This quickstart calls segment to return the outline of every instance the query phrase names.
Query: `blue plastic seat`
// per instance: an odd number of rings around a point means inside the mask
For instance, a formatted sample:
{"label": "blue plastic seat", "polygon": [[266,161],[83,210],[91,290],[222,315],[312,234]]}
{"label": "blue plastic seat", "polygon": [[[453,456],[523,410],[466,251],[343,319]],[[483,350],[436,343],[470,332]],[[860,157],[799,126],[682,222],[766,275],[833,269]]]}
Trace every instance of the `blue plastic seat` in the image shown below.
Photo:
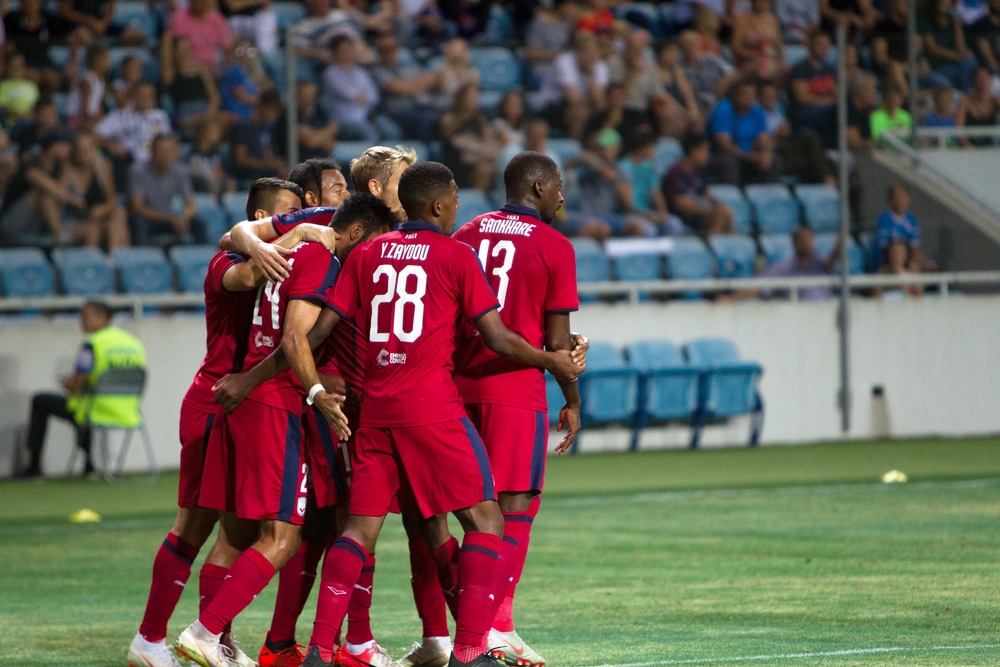
{"label": "blue plastic seat", "polygon": [[249,193],[248,191],[225,192],[221,198],[221,206],[228,220],[230,225],[238,223],[247,219],[246,209],[246,205]]}
{"label": "blue plastic seat", "polygon": [[[575,238],[571,240],[575,253],[578,284],[609,281],[610,272],[610,262],[601,245],[596,240],[589,238]],[[595,301],[595,297],[588,295],[580,295],[581,302]]]}
{"label": "blue plastic seat", "polygon": [[517,37],[517,27],[511,14],[500,4],[491,4],[490,9],[489,16],[484,33],[486,39],[489,43],[498,44],[505,44],[515,41]]}
{"label": "blue plastic seat", "polygon": [[55,282],[55,275],[43,252],[37,248],[17,248],[19,249],[0,250],[0,285],[5,296],[20,298],[47,297],[54,294]]}
{"label": "blue plastic seat", "polygon": [[656,146],[653,161],[656,172],[661,179],[671,167],[683,157],[683,150],[679,142],[675,139],[667,137],[659,137],[656,142]]}
{"label": "blue plastic seat", "polygon": [[285,28],[294,25],[306,17],[306,11],[304,3],[284,0],[278,0],[271,5],[277,16],[279,29],[283,32]]}
{"label": "blue plastic seat", "polygon": [[795,188],[795,194],[801,204],[805,224],[816,232],[836,232],[840,226],[840,215],[841,211],[839,194],[836,188],[826,185],[800,185]]}
{"label": "blue plastic seat", "polygon": [[761,236],[759,240],[761,251],[765,258],[768,267],[779,261],[790,258],[794,255],[794,248],[792,236],[789,234],[772,234]]}
{"label": "blue plastic seat", "polygon": [[140,0],[120,0],[115,6],[113,24],[125,28],[133,28],[141,31],[148,40],[160,34],[159,21],[147,2]]}
{"label": "blue plastic seat", "polygon": [[[848,237],[848,245],[847,252],[849,271],[853,275],[861,274],[865,273],[866,263],[866,257],[864,249],[857,244],[852,238]],[[833,251],[836,245],[838,234],[834,233],[827,233],[823,234],[816,234],[814,245],[816,254],[823,258],[828,257]],[[834,273],[839,273],[841,264],[839,260],[835,265]]]}
{"label": "blue plastic seat", "polygon": [[716,258],[718,269],[719,278],[742,278],[753,277],[757,253],[757,249],[753,239],[748,236],[736,234],[732,235],[714,235],[709,238],[709,244]]}
{"label": "blue plastic seat", "polygon": [[629,346],[628,353],[631,364],[641,371],[639,402],[640,407],[635,424],[631,446],[633,450],[638,449],[643,428],[651,422],[688,421],[694,424],[699,404],[699,369],[690,367],[677,344],[664,340],[643,340]]}
{"label": "blue plastic seat", "polygon": [[471,48],[469,52],[471,62],[480,72],[481,87],[483,91],[490,91],[503,92],[521,87],[521,62],[506,48],[498,46],[492,47],[479,47]]}
{"label": "blue plastic seat", "polygon": [[67,295],[90,297],[102,296],[115,292],[114,272],[109,259],[102,250],[95,248],[59,248],[52,251],[53,264],[56,268],[63,293]]}
{"label": "blue plastic seat", "polygon": [[630,427],[635,419],[638,407],[639,371],[626,360],[622,350],[608,342],[592,341],[588,352],[586,372],[580,376],[579,384],[582,401],[581,414],[584,425],[627,423]]}
{"label": "blue plastic seat", "polygon": [[210,242],[222,237],[231,227],[230,221],[226,212],[214,195],[206,193],[194,193],[197,217],[205,223],[206,237]]}
{"label": "blue plastic seat", "polygon": [[161,249],[152,247],[117,248],[112,255],[113,262],[117,266],[120,284],[123,292],[129,294],[161,294],[173,291],[173,277],[171,267]]}
{"label": "blue plastic seat", "polygon": [[169,258],[175,270],[181,291],[189,293],[201,293],[204,287],[204,283],[210,261],[218,251],[217,246],[205,245],[194,245],[190,246],[174,246],[169,251]]}
{"label": "blue plastic seat", "polygon": [[749,202],[739,187],[734,185],[720,184],[722,185],[712,185],[710,189],[711,194],[724,203],[732,210],[734,218],[734,230],[739,233],[751,233],[752,210]]}
{"label": "blue plastic seat", "polygon": [[[666,274],[669,279],[680,280],[699,280],[713,277],[715,270],[715,262],[712,255],[700,239],[693,237],[682,237],[674,240],[673,247],[666,256]],[[701,297],[701,292],[692,291],[684,294],[684,298],[693,299]]]}
{"label": "blue plastic seat", "polygon": [[611,260],[614,277],[618,280],[625,281],[646,281],[659,280],[663,278],[663,256],[659,254],[649,253],[618,255]]}
{"label": "blue plastic seat", "polygon": [[[331,156],[340,164],[342,170],[346,174],[348,173],[351,161],[372,145],[368,142],[364,141],[337,141]],[[423,159],[427,159],[426,156],[419,156]]]}
{"label": "blue plastic seat", "polygon": [[571,138],[553,138],[547,140],[546,144],[549,151],[555,154],[564,163],[580,154],[583,150],[583,146],[578,140]]}
{"label": "blue plastic seat", "polygon": [[798,203],[786,186],[778,184],[747,185],[745,192],[753,209],[758,232],[762,234],[783,233],[791,233],[798,226],[800,213]]}
{"label": "blue plastic seat", "polygon": [[742,360],[735,345],[731,340],[720,338],[704,338],[691,341],[684,347],[689,364],[700,370],[699,414],[692,440],[692,448],[697,446],[701,430],[710,421],[721,420],[740,415],[751,415],[750,445],[757,445],[763,421],[763,403],[757,387],[763,371],[759,364]]}
{"label": "blue plastic seat", "polygon": [[459,190],[458,194],[460,207],[458,213],[456,228],[483,214],[492,212],[497,210],[497,208],[490,198],[479,190],[474,188],[464,188]]}

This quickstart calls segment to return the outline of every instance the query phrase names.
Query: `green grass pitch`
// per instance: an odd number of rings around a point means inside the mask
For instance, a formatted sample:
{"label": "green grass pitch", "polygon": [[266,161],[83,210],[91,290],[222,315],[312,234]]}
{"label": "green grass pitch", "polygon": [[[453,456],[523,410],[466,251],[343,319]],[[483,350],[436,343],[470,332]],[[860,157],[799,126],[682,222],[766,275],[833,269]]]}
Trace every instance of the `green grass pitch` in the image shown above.
{"label": "green grass pitch", "polygon": [[[555,667],[706,665],[996,665],[1000,657],[1000,438],[989,438],[575,456],[550,459],[547,487],[515,613],[521,635]],[[145,477],[128,477],[112,488],[100,481],[0,482],[0,666],[121,666],[144,607],[153,555],[172,521],[177,476],[166,475],[153,485]],[[393,656],[404,654],[421,630],[410,597],[405,539],[397,520],[389,519],[379,544],[373,622],[377,638]],[[275,595],[273,583],[234,624],[247,653],[256,653],[269,621]],[[197,569],[170,624],[171,639],[197,616]],[[70,524],[67,515],[85,506],[105,518],[96,524]],[[879,477],[892,468],[910,475],[906,484],[882,484]],[[300,641],[309,638],[314,600],[299,622]]]}

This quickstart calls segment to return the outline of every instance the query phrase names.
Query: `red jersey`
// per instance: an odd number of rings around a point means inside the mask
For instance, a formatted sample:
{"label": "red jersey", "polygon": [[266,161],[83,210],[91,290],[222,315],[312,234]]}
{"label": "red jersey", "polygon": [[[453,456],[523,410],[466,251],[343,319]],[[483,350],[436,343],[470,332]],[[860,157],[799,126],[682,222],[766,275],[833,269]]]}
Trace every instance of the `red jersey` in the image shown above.
{"label": "red jersey", "polygon": [[216,408],[212,387],[223,375],[240,371],[247,351],[246,346],[255,294],[252,290],[243,292],[228,292],[223,285],[224,273],[236,264],[244,262],[246,258],[239,254],[220,251],[211,259],[204,283],[206,334],[206,354],[191,386],[185,396],[184,401],[191,402],[202,411],[212,413]]}
{"label": "red jersey", "polygon": [[414,426],[464,418],[466,414],[452,375],[457,330],[464,322],[477,319],[499,305],[471,248],[447,237],[436,226],[419,222],[405,222],[398,229],[354,250],[347,260],[343,274],[332,294],[331,307],[347,320],[358,314],[360,320],[367,323],[368,350],[362,395],[361,425],[380,428]]}
{"label": "red jersey", "polygon": [[[296,299],[310,299],[327,306],[326,292],[336,281],[340,268],[340,261],[319,243],[303,243],[296,246],[286,258],[290,266],[289,277],[276,283],[269,281],[257,291],[252,317],[244,370],[249,370],[273,352],[281,343],[284,318],[289,302]],[[250,395],[251,399],[299,414],[304,406],[305,392],[293,371],[289,369],[261,385]]]}
{"label": "red jersey", "polygon": [[368,343],[366,328],[355,318],[341,320],[334,328],[330,335],[316,351],[316,368],[320,374],[340,376],[359,395],[362,390]]}
{"label": "red jersey", "polygon": [[[530,208],[507,204],[498,211],[480,216],[457,230],[452,237],[468,244],[477,252],[488,279],[499,300],[501,318],[506,326],[535,347],[544,348],[545,320],[547,314],[572,312],[578,309],[575,256],[572,245],[566,237],[538,219],[538,212]],[[543,411],[547,409],[543,370],[522,365],[500,356],[488,349],[473,326],[464,326],[455,357],[456,383],[465,403],[484,402]]]}
{"label": "red jersey", "polygon": [[337,209],[333,207],[314,207],[300,210],[294,213],[276,215],[272,217],[271,222],[277,237],[279,237],[290,231],[299,224],[306,223],[316,224],[322,226],[329,226]]}

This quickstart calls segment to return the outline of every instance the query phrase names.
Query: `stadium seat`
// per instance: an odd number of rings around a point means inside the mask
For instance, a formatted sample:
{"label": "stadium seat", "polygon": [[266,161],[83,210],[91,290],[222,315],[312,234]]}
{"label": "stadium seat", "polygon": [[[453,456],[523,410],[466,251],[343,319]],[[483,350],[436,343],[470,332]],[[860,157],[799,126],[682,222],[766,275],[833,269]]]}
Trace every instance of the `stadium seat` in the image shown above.
{"label": "stadium seat", "polygon": [[[848,237],[848,244],[847,253],[849,264],[849,272],[853,275],[861,274],[865,273],[866,261],[865,250],[860,246],[850,237]],[[828,257],[833,251],[836,245],[838,234],[834,233],[815,234],[815,248],[816,254],[822,257]],[[835,264],[834,273],[839,273],[841,269],[840,260]]]}
{"label": "stadium seat", "polygon": [[581,415],[584,426],[625,423],[632,427],[636,415],[638,403],[639,371],[627,362],[622,351],[618,347],[606,342],[592,341],[587,357],[587,370],[579,379],[582,402]]}
{"label": "stadium seat", "polygon": [[553,138],[547,140],[547,147],[550,152],[554,154],[564,163],[577,156],[583,151],[583,147],[578,140],[570,138]]}
{"label": "stadium seat", "polygon": [[763,404],[757,387],[763,371],[758,363],[742,361],[734,343],[728,339],[716,338],[704,338],[688,342],[685,351],[689,364],[700,371],[699,409],[691,444],[692,448],[697,447],[702,428],[711,421],[721,420],[740,415],[751,415],[751,422],[749,443],[752,447],[758,443],[763,421]]}
{"label": "stadium seat", "polygon": [[[603,282],[609,280],[610,266],[609,260],[600,244],[592,238],[574,238],[570,240],[574,248],[576,258],[577,280],[578,284],[585,283]],[[596,297],[589,295],[580,295],[581,302],[595,301]]]}
{"label": "stadium seat", "polygon": [[721,184],[723,185],[711,185],[710,190],[711,194],[724,203],[733,211],[734,221],[734,230],[738,233],[747,234],[751,232],[751,225],[752,213],[750,205],[739,186]]}
{"label": "stadium seat", "polygon": [[[669,279],[678,280],[698,280],[712,278],[715,272],[714,258],[701,240],[694,237],[682,237],[674,240],[672,249],[666,256],[666,274]],[[698,291],[690,291],[683,294],[685,299],[694,299],[701,298],[702,293]]]}
{"label": "stadium seat", "polygon": [[675,139],[667,137],[661,137],[657,139],[653,162],[658,177],[662,178],[671,167],[683,157],[683,150],[679,142]]}
{"label": "stadium seat", "polygon": [[626,2],[616,8],[615,13],[617,17],[626,21],[637,27],[649,31],[654,39],[660,39],[664,33],[660,11],[653,3],[645,2]]}
{"label": "stadium seat", "polygon": [[497,209],[492,200],[479,190],[474,188],[461,188],[458,193],[460,205],[456,225],[456,229],[482,214],[496,211]]}
{"label": "stadium seat", "polygon": [[745,191],[753,209],[758,232],[762,234],[783,233],[790,233],[799,225],[799,205],[786,186],[779,184],[748,185]]}
{"label": "stadium seat", "polygon": [[43,252],[37,248],[20,248],[16,249],[0,250],[0,286],[5,297],[20,298],[46,297],[54,294],[55,279],[54,273]]}
{"label": "stadium seat", "polygon": [[841,212],[839,194],[836,188],[826,185],[800,185],[795,188],[795,194],[801,205],[805,224],[816,232],[836,232],[840,226],[840,216]]}
{"label": "stadium seat", "polygon": [[196,193],[194,197],[196,206],[196,216],[205,223],[206,237],[210,242],[221,238],[231,227],[230,221],[226,212],[214,196],[207,193]]}
{"label": "stadium seat", "polygon": [[246,211],[246,207],[249,191],[237,191],[235,192],[227,192],[222,195],[221,200],[222,209],[228,219],[230,226],[247,219]]}
{"label": "stadium seat", "polygon": [[501,4],[495,3],[490,6],[489,16],[484,33],[486,41],[493,44],[507,44],[513,42],[517,36],[517,27],[510,13]]}
{"label": "stadium seat", "polygon": [[278,21],[279,31],[283,32],[288,27],[296,24],[306,17],[306,11],[304,3],[285,0],[280,0],[273,3],[272,7],[277,16]]}
{"label": "stadium seat", "polygon": [[808,49],[805,45],[797,44],[784,44],[783,47],[785,62],[793,66],[805,60],[808,56]]}
{"label": "stadium seat", "polygon": [[475,47],[470,49],[469,53],[472,64],[478,69],[481,75],[481,87],[483,92],[490,91],[502,92],[519,88],[521,84],[521,64],[507,48],[495,46],[493,47]]}
{"label": "stadium seat", "polygon": [[129,294],[160,294],[172,291],[173,287],[173,279],[171,267],[161,249],[152,247],[117,248],[111,256],[118,269],[120,284],[123,292]]}
{"label": "stadium seat", "polygon": [[714,235],[709,238],[709,245],[716,258],[718,269],[718,277],[723,278],[746,278],[755,276],[755,265],[757,253],[756,245],[751,237],[738,234],[732,235]]}
{"label": "stadium seat", "polygon": [[205,277],[207,273],[209,264],[212,258],[218,251],[217,246],[207,245],[194,245],[190,246],[174,246],[167,252],[175,270],[181,291],[189,293],[199,293],[203,291]]}
{"label": "stadium seat", "polygon": [[759,240],[761,251],[765,258],[767,266],[771,266],[776,262],[786,259],[794,255],[794,246],[791,234],[771,234],[761,236]]}
{"label": "stadium seat", "polygon": [[[340,165],[342,170],[346,175],[348,173],[351,161],[371,146],[370,142],[362,141],[338,141],[333,149],[332,156]],[[421,155],[420,159],[427,159],[425,156]]]}
{"label": "stadium seat", "polygon": [[63,294],[75,296],[94,297],[114,293],[114,273],[110,261],[103,251],[97,248],[59,248],[52,251],[53,264],[56,268]]}
{"label": "stadium seat", "polygon": [[663,256],[659,254],[647,253],[637,254],[620,255],[610,259],[614,278],[622,281],[646,281],[659,280],[663,278]]}
{"label": "stadium seat", "polygon": [[148,3],[141,0],[120,0],[115,6],[113,24],[122,28],[132,28],[140,30],[148,40],[157,36],[160,32],[159,23],[155,14]]}
{"label": "stadium seat", "polygon": [[693,424],[697,415],[699,392],[699,370],[689,366],[678,346],[666,340],[643,340],[629,346],[628,353],[632,366],[641,369],[639,399],[639,405],[631,445],[633,451],[639,448],[643,428],[651,422],[687,421]]}

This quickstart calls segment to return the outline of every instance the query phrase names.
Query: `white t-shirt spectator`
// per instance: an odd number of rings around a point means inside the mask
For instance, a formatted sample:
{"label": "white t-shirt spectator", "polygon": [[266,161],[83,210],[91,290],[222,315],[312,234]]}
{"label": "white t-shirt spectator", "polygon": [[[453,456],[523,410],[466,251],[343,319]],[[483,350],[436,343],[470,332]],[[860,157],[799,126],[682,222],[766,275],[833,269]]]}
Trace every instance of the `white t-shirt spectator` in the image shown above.
{"label": "white t-shirt spectator", "polygon": [[106,115],[95,127],[96,134],[103,139],[117,142],[130,154],[135,162],[143,163],[149,160],[152,140],[159,134],[171,132],[170,119],[164,110],[156,108],[141,112],[128,108],[115,110]]}
{"label": "white t-shirt spectator", "polygon": [[549,106],[557,104],[563,100],[564,96],[563,92],[565,88],[572,88],[585,96],[589,95],[591,86],[606,88],[611,80],[607,64],[602,61],[597,62],[590,76],[585,76],[578,67],[574,52],[567,52],[559,55],[555,60],[549,79],[537,97],[540,107]]}

